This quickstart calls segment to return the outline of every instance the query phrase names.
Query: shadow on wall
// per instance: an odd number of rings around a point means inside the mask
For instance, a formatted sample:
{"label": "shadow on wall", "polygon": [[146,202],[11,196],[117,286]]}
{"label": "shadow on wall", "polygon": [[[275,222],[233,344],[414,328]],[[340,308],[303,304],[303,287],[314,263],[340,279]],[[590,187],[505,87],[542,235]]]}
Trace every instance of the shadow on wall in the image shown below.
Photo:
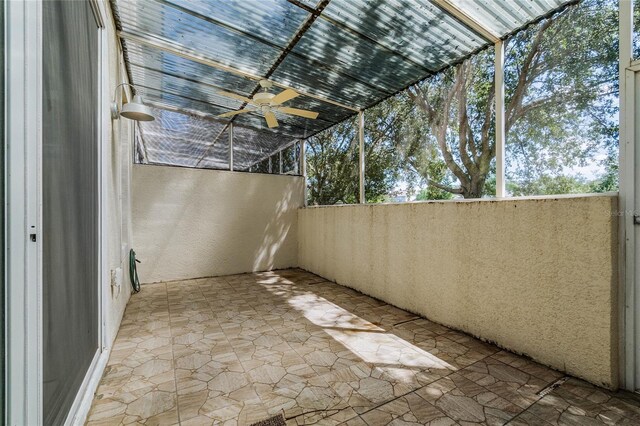
{"label": "shadow on wall", "polygon": [[185,169],[161,166],[138,165],[134,167],[134,195],[133,212],[135,249],[143,262],[140,266],[141,282],[152,282],[257,271],[297,266],[297,209],[302,203],[302,185],[298,178],[290,177],[220,171]]}
{"label": "shadow on wall", "polygon": [[[275,210],[265,227],[262,238],[262,242],[254,254],[253,271],[264,271],[273,269],[275,267],[274,262],[275,258],[291,229],[292,223],[297,221],[297,213],[293,212],[294,216],[293,221],[285,216],[290,215],[291,210],[299,208],[301,204],[293,202],[293,195],[295,191],[294,182],[290,180],[282,194],[282,198],[275,203]],[[294,264],[290,266],[298,266]]]}

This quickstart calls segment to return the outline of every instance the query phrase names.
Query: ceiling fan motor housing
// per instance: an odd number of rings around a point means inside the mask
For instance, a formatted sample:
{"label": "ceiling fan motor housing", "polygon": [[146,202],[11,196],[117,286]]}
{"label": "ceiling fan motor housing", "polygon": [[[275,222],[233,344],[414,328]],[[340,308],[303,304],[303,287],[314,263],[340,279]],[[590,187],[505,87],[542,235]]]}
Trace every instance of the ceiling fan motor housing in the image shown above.
{"label": "ceiling fan motor housing", "polygon": [[255,94],[253,98],[254,103],[258,104],[259,105],[267,105],[271,103],[271,101],[275,96],[274,94],[267,92],[260,92],[256,94]]}

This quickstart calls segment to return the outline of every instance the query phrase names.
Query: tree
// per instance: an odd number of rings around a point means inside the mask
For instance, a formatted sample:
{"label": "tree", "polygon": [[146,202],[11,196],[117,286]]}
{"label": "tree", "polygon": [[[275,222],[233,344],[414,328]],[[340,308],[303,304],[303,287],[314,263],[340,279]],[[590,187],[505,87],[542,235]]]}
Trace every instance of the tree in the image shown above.
{"label": "tree", "polygon": [[342,203],[358,203],[359,184],[358,175],[358,152],[357,129],[355,120],[351,119],[338,124],[308,139],[306,145],[307,154],[308,196],[308,204],[319,204],[328,205]]}
{"label": "tree", "polygon": [[[584,191],[604,191],[617,189],[617,99],[618,93],[617,0],[583,0],[505,40],[505,98],[508,189],[515,195]],[[368,201],[381,201],[401,183],[424,199],[439,199],[455,196],[475,198],[495,193],[494,55],[492,46],[365,111],[366,196]],[[336,126],[314,138],[314,149],[309,150],[310,201],[324,204],[357,202],[358,198],[357,137],[354,123],[350,126],[348,144],[344,127]],[[608,171],[592,183],[571,173],[570,168],[583,166],[596,155],[606,157],[601,163]]]}
{"label": "tree", "polygon": [[[617,144],[617,124],[615,120],[617,88],[617,27],[616,2],[591,0],[572,6],[505,41],[506,60],[505,69],[505,124],[509,156],[516,166],[510,177],[523,187],[546,188],[531,183],[538,179],[559,177],[566,166],[583,164],[596,150]],[[407,93],[423,116],[423,126],[428,126],[429,136],[404,142],[419,145],[417,150],[432,151],[434,147],[455,179],[455,185],[435,179],[433,175],[416,170],[431,185],[466,198],[476,198],[486,194],[495,155],[493,51],[489,49],[409,89]]]}

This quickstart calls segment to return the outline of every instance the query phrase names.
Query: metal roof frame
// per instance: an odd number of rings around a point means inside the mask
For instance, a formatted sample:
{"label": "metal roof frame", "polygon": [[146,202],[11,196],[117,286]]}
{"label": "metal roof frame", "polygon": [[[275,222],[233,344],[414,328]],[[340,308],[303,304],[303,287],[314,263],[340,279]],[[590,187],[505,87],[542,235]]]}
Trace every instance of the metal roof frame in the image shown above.
{"label": "metal roof frame", "polygon": [[[346,119],[350,119],[356,114],[413,85],[487,47],[496,44],[519,29],[552,13],[577,0],[531,0],[533,6],[521,6],[502,3],[497,8],[507,9],[517,17],[513,22],[525,22],[518,28],[510,28],[508,32],[501,33],[487,26],[487,15],[492,3],[503,0],[476,0],[472,5],[479,9],[483,8],[484,15],[476,15],[457,0],[377,0],[377,2],[365,3],[354,0],[353,4],[372,5],[380,8],[387,19],[383,25],[393,23],[393,13],[398,13],[419,4],[427,7],[433,23],[437,26],[438,16],[445,16],[453,22],[457,22],[457,30],[466,32],[482,42],[476,42],[475,48],[462,50],[463,54],[453,53],[449,54],[454,60],[445,59],[442,66],[435,67],[427,66],[416,59],[416,51],[406,52],[400,48],[394,48],[395,39],[380,39],[380,34],[374,35],[367,33],[367,27],[357,25],[368,16],[350,15],[358,11],[348,10],[345,16],[340,15],[340,8],[354,8],[345,0],[319,0],[314,8],[302,0],[269,0],[270,4],[278,4],[279,10],[291,10],[282,8],[282,4],[291,4],[294,9],[304,11],[308,15],[298,23],[297,29],[292,32],[286,45],[282,36],[279,42],[265,37],[264,31],[255,33],[248,28],[242,28],[242,23],[248,20],[239,20],[239,25],[232,21],[226,10],[221,18],[212,15],[211,10],[218,10],[215,5],[202,3],[199,7],[196,0],[194,9],[190,8],[190,3],[179,0],[149,0],[151,12],[160,13],[163,19],[166,12],[171,16],[167,22],[150,21],[149,26],[136,26],[145,20],[145,13],[131,14],[133,9],[137,8],[141,11],[147,6],[141,2],[140,6],[136,3],[125,6],[125,12],[131,16],[121,16],[118,12],[118,4],[124,0],[110,0],[113,12],[116,18],[117,34],[122,44],[130,80],[140,88],[168,94],[174,100],[181,98],[194,102],[207,104],[217,108],[230,110],[230,105],[221,105],[209,99],[199,99],[162,87],[149,87],[136,82],[132,75],[131,66],[135,66],[140,77],[155,83],[159,80],[153,73],[173,78],[172,86],[181,88],[183,82],[205,85],[215,92],[205,91],[210,95],[218,91],[233,92],[249,98],[260,90],[259,81],[265,79],[270,80],[274,86],[283,89],[292,89],[310,99],[345,112],[334,114],[333,110],[327,110],[333,117],[318,126],[307,136],[304,128],[305,139]],[[231,63],[224,63],[203,51],[192,48],[180,40],[171,39],[173,33],[164,31],[160,33],[149,32],[161,25],[170,25],[170,19],[175,19],[175,13],[180,13],[181,20],[192,17],[203,25],[194,31],[209,28],[216,33],[218,28],[245,39],[269,47],[272,61],[266,71],[262,62],[262,71],[251,71],[245,59],[243,70]],[[332,28],[343,33],[342,37],[349,37],[349,43],[355,43],[356,48],[361,45],[366,46],[359,53],[371,51],[380,52],[382,58],[392,58],[405,68],[400,68],[397,83],[404,81],[402,85],[388,85],[395,73],[388,68],[383,85],[358,73],[358,67],[366,64],[368,59],[357,58],[347,66],[339,61],[322,56],[318,57],[318,52],[309,53],[305,50],[295,49],[299,41],[306,39],[305,35],[318,19],[328,24],[319,28]],[[193,73],[202,71],[197,67],[189,66],[191,77],[162,69],[162,65],[152,66],[143,61],[148,50],[161,52],[218,70],[225,75],[234,75],[257,83],[249,96],[245,93],[238,93],[233,88],[216,86],[208,82],[194,80]],[[335,78],[344,79],[341,84],[360,84],[356,90],[372,90],[367,102],[358,101],[354,104],[349,104],[350,97],[345,93],[332,96],[335,92],[309,85],[308,80],[283,77],[280,68],[289,57],[302,61],[299,69],[288,67],[288,72],[305,72],[307,67],[328,71]],[[156,96],[159,99],[147,100],[152,106],[170,111],[182,113],[206,119],[221,124],[221,120],[207,112],[181,107]],[[129,62],[127,45],[130,42],[140,47],[136,55],[142,61]],[[228,119],[211,146],[215,145],[218,138],[225,133],[238,116]],[[290,138],[300,139],[300,136],[288,135],[282,127],[272,131],[288,139],[287,145],[291,144]],[[237,3],[232,0],[226,5],[235,11],[242,10],[246,13],[252,13],[251,8],[235,9]],[[427,53],[432,55],[442,52],[448,52],[448,46],[436,46],[435,53]],[[127,27],[123,25],[132,15],[135,20],[134,24]],[[426,40],[446,40],[447,34]],[[292,129],[296,127],[295,121],[286,124]],[[531,10],[546,12],[532,16]],[[268,155],[272,155],[284,148],[280,146]],[[315,41],[312,37],[302,49]],[[427,14],[424,10],[418,18],[428,19],[421,15]],[[172,64],[181,64],[178,59],[174,59]],[[324,13],[326,8],[332,6],[329,13]],[[302,15],[295,13],[296,19],[301,19]],[[406,79],[408,75],[416,76],[410,80]],[[397,25],[408,25],[405,21]],[[244,6],[252,0],[245,0]],[[161,62],[166,58],[160,55]],[[434,14],[437,9],[441,15]],[[149,76],[144,70],[152,72]],[[215,55],[216,51],[207,50]],[[329,82],[327,87],[334,88]],[[290,24],[287,31],[292,31]],[[227,53],[226,62],[230,59]],[[188,101],[185,105],[192,106]],[[267,14],[267,20],[272,18]],[[244,108],[245,102],[239,108]],[[248,127],[243,122],[242,127]],[[247,90],[246,85],[242,90]],[[216,77],[212,81],[217,82]],[[315,38],[318,34],[316,29]],[[169,9],[176,11],[172,13]]]}

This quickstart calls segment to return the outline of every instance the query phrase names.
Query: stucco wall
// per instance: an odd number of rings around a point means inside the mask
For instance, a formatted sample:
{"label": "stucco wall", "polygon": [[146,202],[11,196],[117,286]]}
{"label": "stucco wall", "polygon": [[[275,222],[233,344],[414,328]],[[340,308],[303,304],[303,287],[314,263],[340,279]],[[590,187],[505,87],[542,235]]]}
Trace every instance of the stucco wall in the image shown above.
{"label": "stucco wall", "polygon": [[[133,121],[125,119],[113,120],[110,115],[109,105],[105,105],[102,111],[103,136],[110,142],[101,147],[105,165],[102,177],[105,189],[102,209],[106,223],[102,234],[105,239],[103,281],[106,286],[103,290],[104,302],[104,314],[106,345],[110,346],[115,339],[125,309],[131,293],[131,287],[128,271],[128,254],[131,242],[130,193],[133,146]],[[107,14],[105,44],[106,65],[104,71],[106,76],[102,81],[104,93],[111,99],[117,85],[128,81],[122,60],[120,44],[117,38],[114,22],[109,4],[104,2],[104,10]],[[111,285],[111,271],[122,267],[122,282],[119,288]]]}
{"label": "stucco wall", "polygon": [[133,208],[134,248],[141,263],[138,270],[142,283],[239,273],[297,266],[297,209],[303,205],[303,179],[298,177],[145,165],[133,165]]}
{"label": "stucco wall", "polygon": [[321,207],[301,209],[298,216],[299,262],[300,267],[448,326],[465,331],[563,371],[609,387],[617,387],[617,335],[616,331],[617,241],[616,197],[611,195],[530,199],[452,201],[383,205]]}

